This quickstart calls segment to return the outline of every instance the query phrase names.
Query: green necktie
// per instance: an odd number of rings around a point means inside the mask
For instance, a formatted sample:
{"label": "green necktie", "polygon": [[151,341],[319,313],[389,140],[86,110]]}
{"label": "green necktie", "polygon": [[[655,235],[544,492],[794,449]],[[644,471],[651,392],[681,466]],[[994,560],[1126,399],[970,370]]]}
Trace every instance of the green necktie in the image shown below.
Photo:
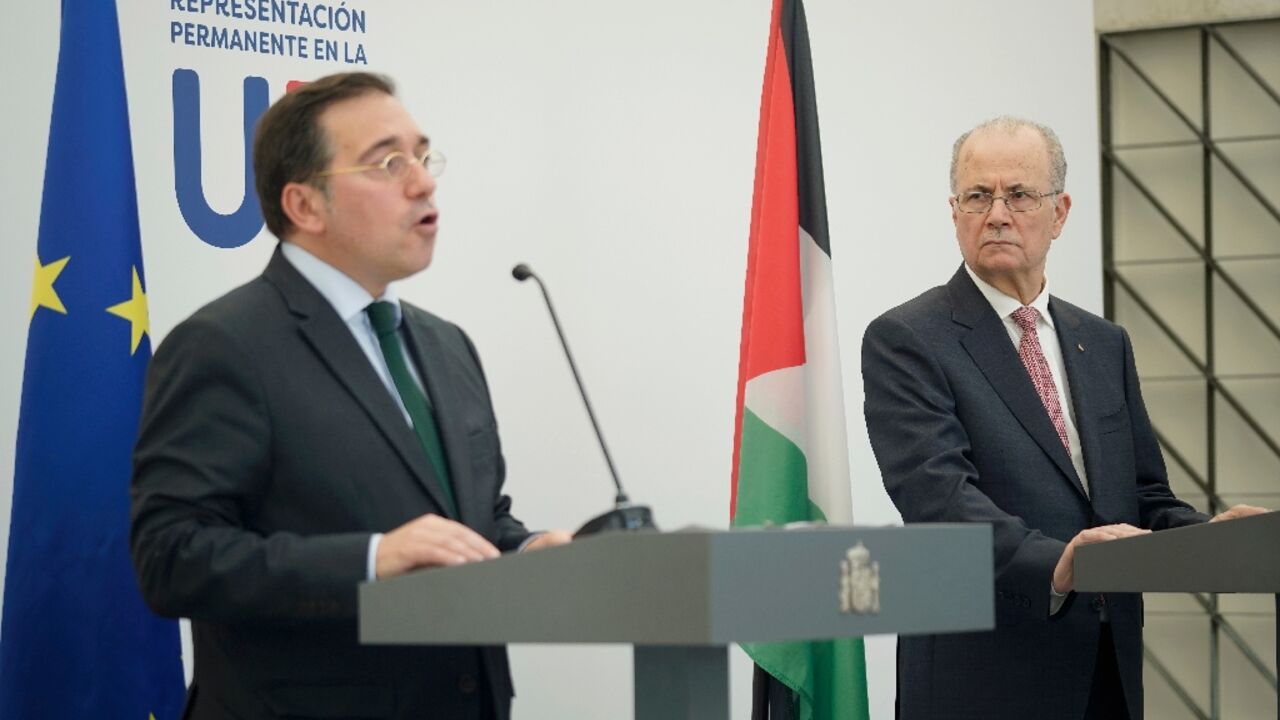
{"label": "green necktie", "polygon": [[405,359],[405,354],[397,329],[394,306],[388,302],[373,302],[365,309],[377,336],[384,358],[400,397],[412,421],[413,428],[428,459],[438,478],[452,516],[458,518],[457,506],[447,468],[444,451],[432,410],[424,394],[413,378]]}

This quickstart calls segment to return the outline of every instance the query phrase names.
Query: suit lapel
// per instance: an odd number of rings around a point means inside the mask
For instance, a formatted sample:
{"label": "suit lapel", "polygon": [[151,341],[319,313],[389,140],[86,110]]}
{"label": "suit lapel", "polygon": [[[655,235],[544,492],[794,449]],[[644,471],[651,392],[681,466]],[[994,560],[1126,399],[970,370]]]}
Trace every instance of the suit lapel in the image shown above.
{"label": "suit lapel", "polygon": [[455,371],[443,350],[445,346],[436,328],[418,320],[408,306],[403,304],[403,315],[411,350],[428,393],[448,465],[454,495],[462,522],[477,528],[475,513],[470,457],[470,444],[457,393],[459,383],[455,376]]}
{"label": "suit lapel", "polygon": [[1101,400],[1097,396],[1094,385],[1088,379],[1101,377],[1100,371],[1089,367],[1094,357],[1085,351],[1092,343],[1077,313],[1069,306],[1050,297],[1049,309],[1055,320],[1074,412],[1075,423],[1083,454],[1086,473],[1094,490],[1091,495],[1092,500],[1097,498],[1096,488],[1103,475],[1100,460],[1093,451],[1098,445],[1097,424],[1093,421]]}
{"label": "suit lapel", "polygon": [[352,336],[349,328],[317,290],[286,260],[277,248],[264,274],[280,291],[293,315],[298,318],[299,332],[337,379],[369,416],[375,425],[410,469],[414,477],[441,510],[441,515],[448,515],[448,505],[417,437],[405,419],[403,413],[371,365],[368,358]]}
{"label": "suit lapel", "polygon": [[1004,325],[962,267],[947,285],[953,309],[953,321],[970,329],[961,336],[961,343],[996,393],[1027,432],[1083,496],[1087,496],[1067,453],[1024,366],[1014,349]]}

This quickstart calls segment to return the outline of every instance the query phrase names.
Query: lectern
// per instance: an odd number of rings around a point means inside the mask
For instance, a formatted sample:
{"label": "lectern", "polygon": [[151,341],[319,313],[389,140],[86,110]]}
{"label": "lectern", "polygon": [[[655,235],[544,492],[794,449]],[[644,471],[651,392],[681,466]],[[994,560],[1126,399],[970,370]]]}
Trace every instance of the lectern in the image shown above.
{"label": "lectern", "polygon": [[[1228,521],[1191,526],[1158,532],[1147,535],[1080,547],[1076,551],[1074,574],[1076,590],[1099,592],[1199,592],[1276,594],[1278,618],[1280,614],[1280,511]],[[1280,624],[1277,620],[1277,663],[1280,667]]]}
{"label": "lectern", "polygon": [[[583,538],[565,546],[453,568],[435,569],[362,585],[359,590],[359,632],[364,644],[633,643],[636,720],[671,719],[723,720],[728,718],[728,644],[851,637],[882,633],[939,633],[990,629],[994,626],[992,536],[987,525],[915,525],[903,528],[823,527],[618,533]],[[842,590],[849,586],[851,556],[861,561],[859,578],[877,580],[879,607],[842,608]],[[864,586],[862,598],[876,587]]]}

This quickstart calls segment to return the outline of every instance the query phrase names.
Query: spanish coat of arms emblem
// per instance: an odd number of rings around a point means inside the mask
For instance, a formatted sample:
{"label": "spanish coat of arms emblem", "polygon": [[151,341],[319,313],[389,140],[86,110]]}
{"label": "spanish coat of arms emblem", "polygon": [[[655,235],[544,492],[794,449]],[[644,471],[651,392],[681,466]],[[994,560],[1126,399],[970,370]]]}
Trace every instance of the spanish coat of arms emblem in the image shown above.
{"label": "spanish coat of arms emblem", "polygon": [[848,549],[841,563],[840,591],[839,596],[841,614],[878,614],[880,610],[880,588],[879,563],[872,561],[869,551],[860,540],[856,545]]}

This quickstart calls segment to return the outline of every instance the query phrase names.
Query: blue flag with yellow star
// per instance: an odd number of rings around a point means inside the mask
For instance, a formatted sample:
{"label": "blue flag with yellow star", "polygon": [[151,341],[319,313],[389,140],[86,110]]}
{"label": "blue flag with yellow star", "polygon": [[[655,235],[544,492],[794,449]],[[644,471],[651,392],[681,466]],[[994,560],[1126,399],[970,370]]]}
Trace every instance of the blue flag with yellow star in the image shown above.
{"label": "blue flag with yellow star", "polygon": [[118,24],[114,2],[107,0],[64,0],[56,83],[45,172],[16,451],[14,490],[0,634],[0,718],[7,720],[59,719],[177,720],[184,692],[177,623],[154,616],[142,601],[128,553],[130,458],[139,420],[144,374],[151,352],[130,137]]}

